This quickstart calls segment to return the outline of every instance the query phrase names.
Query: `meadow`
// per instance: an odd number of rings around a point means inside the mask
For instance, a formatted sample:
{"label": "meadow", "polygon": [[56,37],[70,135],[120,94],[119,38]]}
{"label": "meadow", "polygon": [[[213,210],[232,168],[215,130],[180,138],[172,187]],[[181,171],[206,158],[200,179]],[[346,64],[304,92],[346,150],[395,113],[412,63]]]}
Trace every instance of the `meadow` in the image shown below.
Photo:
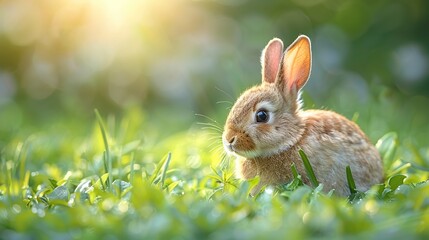
{"label": "meadow", "polygon": [[[24,1],[3,1],[0,6],[0,239],[345,239],[426,239],[429,234],[429,131],[427,107],[429,103],[428,45],[426,3],[391,3],[379,1],[367,6],[356,0],[341,4],[334,1],[273,1],[271,5],[263,6],[257,1],[173,1],[169,4],[147,1],[132,3],[111,2],[98,5],[76,1],[61,5],[55,1],[45,0],[37,4]],[[223,124],[231,106],[242,91],[260,82],[260,50],[274,35],[289,42],[301,33],[308,34],[313,41],[314,54],[312,75],[303,93],[304,108],[331,109],[356,122],[376,146],[383,159],[385,181],[364,193],[353,189],[353,176],[348,176],[350,195],[346,198],[323,192],[323,186],[303,185],[300,174],[285,185],[265,188],[257,197],[249,197],[250,190],[260,180],[240,181],[234,174],[235,157],[225,155],[221,140]],[[183,13],[185,17],[177,18],[177,11]]]}
{"label": "meadow", "polygon": [[147,120],[152,116],[137,107],[126,110],[122,117],[94,112],[92,121],[82,122],[67,117],[43,122],[41,126],[19,129],[16,137],[11,137],[1,151],[1,211],[0,218],[2,239],[94,239],[98,238],[155,239],[192,239],[209,238],[213,239],[304,238],[310,237],[323,238],[340,237],[375,238],[379,237],[417,239],[427,237],[429,226],[428,198],[429,190],[428,173],[429,160],[426,152],[402,141],[395,132],[388,132],[377,141],[377,146],[383,157],[386,181],[365,193],[355,192],[345,199],[321,192],[322,185],[316,188],[302,184],[298,175],[291,183],[277,188],[268,188],[255,198],[249,197],[249,190],[259,179],[248,182],[237,181],[233,174],[233,159],[223,156],[220,141],[220,134],[210,121],[204,118],[188,129],[165,136],[157,136],[155,129],[164,128],[168,123]]}

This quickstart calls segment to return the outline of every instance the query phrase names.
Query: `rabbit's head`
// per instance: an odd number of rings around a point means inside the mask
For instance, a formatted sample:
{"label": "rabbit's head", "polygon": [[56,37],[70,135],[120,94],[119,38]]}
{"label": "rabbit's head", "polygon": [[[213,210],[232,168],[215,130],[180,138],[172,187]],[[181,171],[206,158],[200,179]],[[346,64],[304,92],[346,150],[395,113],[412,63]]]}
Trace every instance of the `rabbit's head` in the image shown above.
{"label": "rabbit's head", "polygon": [[276,38],[270,41],[262,52],[261,60],[262,68],[262,84],[254,87],[244,92],[238,99],[232,108],[227,118],[222,138],[224,146],[227,152],[233,153],[248,158],[253,158],[261,156],[269,156],[286,150],[293,145],[298,142],[305,130],[305,125],[301,120],[297,114],[300,109],[300,91],[307,81],[309,77],[311,68],[311,45],[308,37],[301,35],[283,52],[283,44],[281,40]]}

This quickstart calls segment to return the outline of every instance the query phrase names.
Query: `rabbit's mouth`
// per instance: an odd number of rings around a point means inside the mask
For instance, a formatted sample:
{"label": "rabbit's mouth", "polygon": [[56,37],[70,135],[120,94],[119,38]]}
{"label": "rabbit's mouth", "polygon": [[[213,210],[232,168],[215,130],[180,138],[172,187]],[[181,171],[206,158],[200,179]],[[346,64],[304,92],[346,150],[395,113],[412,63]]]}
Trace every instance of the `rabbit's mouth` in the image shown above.
{"label": "rabbit's mouth", "polygon": [[259,151],[254,150],[252,151],[246,150],[248,151],[243,151],[237,150],[232,147],[232,149],[228,150],[228,151],[234,155],[241,157],[248,158],[246,159],[251,159],[259,157],[263,154]]}
{"label": "rabbit's mouth", "polygon": [[230,154],[236,154],[234,155],[244,156],[240,153],[242,153],[242,151],[238,150],[236,146],[236,140],[230,141],[225,140],[225,138],[223,138],[223,145],[226,152]]}
{"label": "rabbit's mouth", "polygon": [[234,147],[232,143],[225,143],[224,141],[224,149],[229,153],[233,153],[235,152]]}
{"label": "rabbit's mouth", "polygon": [[255,158],[260,156],[264,154],[260,151],[256,150],[244,150],[238,149],[236,145],[233,143],[229,143],[224,141],[224,148],[227,153],[230,154],[238,156],[243,157],[250,159],[251,158]]}
{"label": "rabbit's mouth", "polygon": [[256,146],[253,140],[250,136],[249,134],[242,130],[238,130],[233,128],[234,129],[226,129],[223,134],[222,136],[222,140],[224,148],[228,153],[233,153],[237,154],[241,156],[245,156],[250,155],[246,153],[249,152],[253,152],[256,148]]}
{"label": "rabbit's mouth", "polygon": [[235,143],[237,142],[233,141],[235,142],[229,142],[224,139],[223,141],[223,145],[226,152],[230,154],[234,154],[242,156],[244,156],[240,153],[244,152],[237,149],[237,147]]}
{"label": "rabbit's mouth", "polygon": [[223,140],[223,144],[225,151],[229,154],[247,158],[248,159],[252,159],[260,157],[264,157],[274,155],[279,153],[280,152],[287,151],[292,147],[288,145],[276,146],[269,148],[264,149],[260,149],[256,148],[251,150],[247,149],[240,149],[238,145],[234,142],[230,142]]}

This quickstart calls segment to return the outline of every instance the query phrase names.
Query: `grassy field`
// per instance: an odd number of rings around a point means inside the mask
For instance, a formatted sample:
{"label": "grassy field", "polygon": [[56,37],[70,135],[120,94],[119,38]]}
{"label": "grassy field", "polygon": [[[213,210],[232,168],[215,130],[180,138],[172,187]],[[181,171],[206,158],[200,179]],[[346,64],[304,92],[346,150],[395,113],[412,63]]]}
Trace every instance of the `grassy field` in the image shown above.
{"label": "grassy field", "polygon": [[197,116],[193,125],[185,130],[161,134],[169,122],[151,120],[148,113],[136,107],[127,110],[120,116],[93,113],[86,122],[82,118],[60,117],[30,125],[23,114],[23,124],[20,129],[10,130],[10,136],[2,140],[0,175],[0,236],[4,239],[240,239],[328,238],[349,237],[363,238],[418,239],[429,235],[429,214],[428,149],[417,148],[402,142],[394,132],[387,133],[378,140],[377,146],[383,157],[386,173],[386,181],[365,193],[355,193],[346,199],[321,193],[321,186],[315,189],[301,184],[299,176],[291,183],[278,188],[268,188],[256,198],[248,197],[249,190],[258,180],[243,183],[233,177],[233,160],[223,156],[218,129],[221,125],[206,118]]}

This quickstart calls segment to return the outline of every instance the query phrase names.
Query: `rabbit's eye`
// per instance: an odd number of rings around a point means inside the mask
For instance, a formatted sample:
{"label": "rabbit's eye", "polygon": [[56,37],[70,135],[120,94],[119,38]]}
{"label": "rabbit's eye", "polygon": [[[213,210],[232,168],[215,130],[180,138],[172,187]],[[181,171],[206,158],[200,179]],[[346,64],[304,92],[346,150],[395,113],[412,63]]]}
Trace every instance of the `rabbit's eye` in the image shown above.
{"label": "rabbit's eye", "polygon": [[269,119],[269,113],[265,110],[260,110],[256,112],[256,121],[259,123],[266,123]]}

